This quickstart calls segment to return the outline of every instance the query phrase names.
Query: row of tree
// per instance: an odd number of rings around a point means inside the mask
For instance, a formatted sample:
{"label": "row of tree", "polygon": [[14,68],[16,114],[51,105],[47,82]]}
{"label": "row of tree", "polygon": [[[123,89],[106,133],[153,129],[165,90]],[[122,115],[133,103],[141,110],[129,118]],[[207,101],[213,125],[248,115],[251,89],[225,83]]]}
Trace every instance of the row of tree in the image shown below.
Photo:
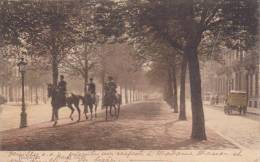
{"label": "row of tree", "polygon": [[[57,85],[59,68],[68,65],[72,68],[76,68],[87,83],[89,71],[94,65],[96,61],[95,57],[100,49],[107,48],[109,55],[108,60],[112,54],[120,57],[120,61],[106,60],[105,52],[101,50],[102,55],[98,59],[100,64],[96,68],[101,67],[101,77],[104,82],[104,76],[111,73],[119,78],[120,82],[126,87],[130,85],[129,80],[134,80],[143,74],[143,66],[148,66],[158,76],[163,75],[168,85],[163,89],[168,90],[168,96],[173,96],[172,105],[176,112],[178,111],[177,98],[177,80],[176,76],[178,67],[181,67],[180,80],[181,89],[180,96],[180,119],[185,119],[185,80],[186,68],[189,67],[189,75],[191,95],[192,121],[192,139],[206,140],[203,107],[201,93],[201,83],[199,57],[204,54],[209,54],[214,41],[219,33],[223,36],[217,41],[230,48],[236,48],[238,39],[241,47],[251,46],[255,42],[253,37],[257,32],[257,0],[162,0],[128,0],[122,1],[98,0],[82,1],[78,0],[72,1],[11,1],[5,0],[0,2],[0,47],[10,45],[26,49],[28,55],[39,65],[44,61],[43,67],[47,62],[51,69],[53,84]],[[122,44],[120,52],[126,49],[128,54],[133,55],[134,60],[129,62],[129,57],[116,52],[109,46],[118,43]],[[132,45],[125,48],[123,42]],[[114,65],[112,69],[108,69],[107,65]],[[125,58],[127,64],[122,63]]]}
{"label": "row of tree", "polygon": [[[187,64],[189,68],[189,74],[191,98],[192,120],[192,132],[191,136],[193,139],[204,140],[206,139],[204,115],[201,92],[201,82],[199,56],[205,54],[211,54],[212,46],[215,46],[215,41],[217,37],[218,44],[230,48],[243,48],[247,49],[256,42],[257,29],[257,5],[257,1],[251,0],[218,0],[214,1],[210,0],[178,0],[174,1],[170,0],[145,0],[147,1],[138,0],[132,1],[128,0],[127,5],[128,9],[126,14],[128,19],[129,35],[135,38],[133,42],[147,48],[158,49],[157,44],[161,47],[155,56],[154,68],[162,70],[167,79],[164,79],[169,83],[166,90],[170,89],[169,96],[173,96],[173,103],[176,113],[177,109],[176,69],[178,62],[176,57],[180,56],[182,61],[181,65],[180,82],[181,86],[180,99],[180,119],[185,119],[185,77]],[[157,59],[158,55],[167,59],[163,62]],[[145,52],[141,52],[141,56],[147,56],[151,57],[151,53],[145,54]],[[167,45],[167,52],[162,52],[161,48],[165,48]],[[219,33],[222,35],[221,39],[218,38]],[[171,63],[167,64],[169,60]]]}

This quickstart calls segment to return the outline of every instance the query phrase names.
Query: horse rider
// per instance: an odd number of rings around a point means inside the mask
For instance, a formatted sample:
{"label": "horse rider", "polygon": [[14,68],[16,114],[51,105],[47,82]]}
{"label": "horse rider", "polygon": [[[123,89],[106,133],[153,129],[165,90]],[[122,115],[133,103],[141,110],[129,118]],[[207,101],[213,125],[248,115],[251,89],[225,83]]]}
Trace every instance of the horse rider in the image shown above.
{"label": "horse rider", "polygon": [[94,82],[93,83],[93,78],[90,78],[89,81],[90,81],[87,85],[87,91],[90,93],[91,97],[95,103],[96,90],[96,86]]}
{"label": "horse rider", "polygon": [[64,82],[64,76],[62,75],[60,75],[60,80],[58,84],[58,89],[61,96],[63,102],[61,103],[65,103],[66,102],[66,98],[67,84],[65,80]]}
{"label": "horse rider", "polygon": [[108,93],[112,95],[115,100],[116,96],[116,93],[117,85],[112,76],[109,76],[108,78],[108,82],[106,84]]}

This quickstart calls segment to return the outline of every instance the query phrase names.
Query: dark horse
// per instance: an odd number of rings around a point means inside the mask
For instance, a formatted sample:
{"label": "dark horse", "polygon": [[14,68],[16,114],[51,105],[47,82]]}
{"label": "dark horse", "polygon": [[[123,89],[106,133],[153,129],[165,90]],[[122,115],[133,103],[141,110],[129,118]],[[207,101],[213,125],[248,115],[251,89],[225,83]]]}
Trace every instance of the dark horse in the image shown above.
{"label": "dark horse", "polygon": [[118,120],[119,116],[121,103],[121,94],[118,94],[118,92],[115,96],[110,93],[106,94],[105,93],[103,100],[103,107],[105,107],[106,111],[106,121],[108,117],[108,108],[110,108],[110,116],[113,116],[112,111],[112,107],[114,107],[115,115],[117,118]]}
{"label": "dark horse", "polygon": [[74,107],[72,106],[73,104],[76,108],[78,112],[78,123],[80,120],[80,110],[79,106],[80,96],[72,94],[68,97],[65,97],[65,101],[61,93],[60,93],[58,88],[53,86],[52,84],[48,84],[48,97],[51,97],[52,113],[52,121],[54,121],[54,125],[52,126],[56,126],[56,125],[58,121],[58,110],[63,107],[67,107],[71,109],[70,119],[73,120],[72,116],[74,111]]}
{"label": "dark horse", "polygon": [[97,116],[97,108],[99,100],[99,96],[97,95],[96,94],[94,99],[90,94],[86,94],[83,98],[83,96],[80,96],[81,99],[84,106],[84,113],[87,120],[88,118],[87,114],[88,112],[88,108],[90,109],[91,115],[91,121],[93,117],[93,106],[95,109],[95,119]]}

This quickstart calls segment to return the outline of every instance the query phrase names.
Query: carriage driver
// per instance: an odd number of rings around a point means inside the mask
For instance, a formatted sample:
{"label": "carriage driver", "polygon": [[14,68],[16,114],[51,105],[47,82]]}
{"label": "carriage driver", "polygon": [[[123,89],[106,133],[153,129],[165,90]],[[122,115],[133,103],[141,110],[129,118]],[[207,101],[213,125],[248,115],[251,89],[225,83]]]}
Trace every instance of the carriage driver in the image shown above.
{"label": "carriage driver", "polygon": [[96,86],[94,82],[93,83],[93,78],[91,78],[88,80],[91,82],[87,84],[87,89],[90,94],[93,100],[94,99],[95,101],[96,87]]}

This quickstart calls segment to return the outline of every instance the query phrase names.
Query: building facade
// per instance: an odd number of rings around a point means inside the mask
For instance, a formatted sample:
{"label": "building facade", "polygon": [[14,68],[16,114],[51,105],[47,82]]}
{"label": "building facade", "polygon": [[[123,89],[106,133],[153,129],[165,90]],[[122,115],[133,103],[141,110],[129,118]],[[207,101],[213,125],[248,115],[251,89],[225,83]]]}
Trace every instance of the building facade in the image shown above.
{"label": "building facade", "polygon": [[217,96],[220,103],[223,103],[227,95],[231,90],[244,91],[248,93],[248,106],[255,108],[260,108],[260,97],[259,93],[260,89],[260,82],[259,78],[260,72],[260,61],[259,55],[256,50],[254,51],[234,50],[229,50],[225,49],[223,52],[223,59],[221,63],[214,61],[212,61],[206,65],[203,71],[202,78],[202,86],[204,94],[209,93],[213,94]]}

